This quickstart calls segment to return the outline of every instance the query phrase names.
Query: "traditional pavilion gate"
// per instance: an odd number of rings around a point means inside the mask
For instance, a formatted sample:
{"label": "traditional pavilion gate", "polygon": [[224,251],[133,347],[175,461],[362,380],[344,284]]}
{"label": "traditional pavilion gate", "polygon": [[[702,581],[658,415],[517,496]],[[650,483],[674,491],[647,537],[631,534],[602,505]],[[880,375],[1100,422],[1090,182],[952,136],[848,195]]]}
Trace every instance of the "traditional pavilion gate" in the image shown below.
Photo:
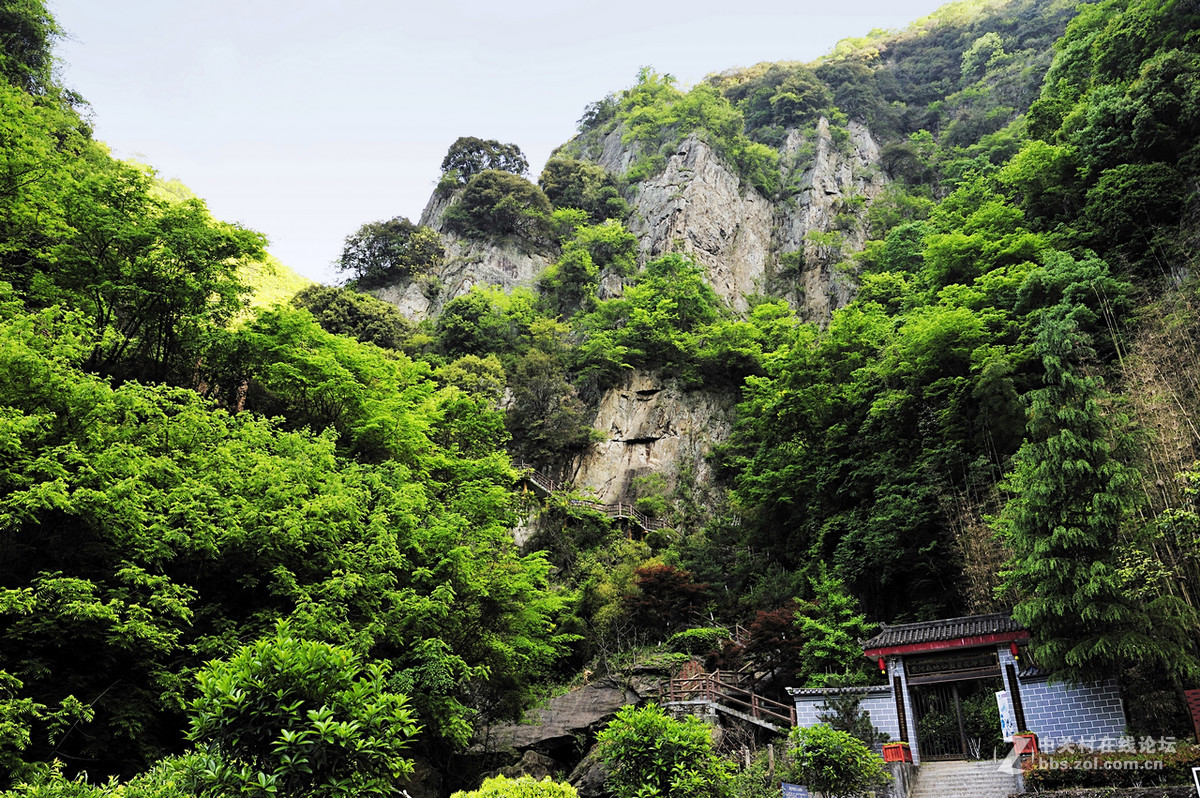
{"label": "traditional pavilion gate", "polygon": [[990,758],[1002,753],[1006,745],[1000,737],[999,711],[995,693],[1003,688],[998,660],[995,649],[976,649],[907,659],[906,663],[919,749],[923,761]]}

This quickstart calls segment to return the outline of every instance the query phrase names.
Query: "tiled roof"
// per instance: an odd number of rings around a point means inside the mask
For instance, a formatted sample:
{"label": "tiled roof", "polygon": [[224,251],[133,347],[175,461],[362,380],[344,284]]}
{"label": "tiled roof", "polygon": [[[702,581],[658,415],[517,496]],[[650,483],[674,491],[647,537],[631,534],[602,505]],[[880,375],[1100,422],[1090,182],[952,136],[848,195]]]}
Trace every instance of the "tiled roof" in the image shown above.
{"label": "tiled roof", "polygon": [[884,625],[877,635],[863,643],[863,649],[870,650],[917,644],[950,641],[987,635],[1021,632],[1025,629],[1006,613],[989,614],[890,626]]}
{"label": "tiled roof", "polygon": [[1018,674],[1019,680],[1047,678],[1053,673],[1050,670],[1042,668],[1035,664],[1027,664]]}

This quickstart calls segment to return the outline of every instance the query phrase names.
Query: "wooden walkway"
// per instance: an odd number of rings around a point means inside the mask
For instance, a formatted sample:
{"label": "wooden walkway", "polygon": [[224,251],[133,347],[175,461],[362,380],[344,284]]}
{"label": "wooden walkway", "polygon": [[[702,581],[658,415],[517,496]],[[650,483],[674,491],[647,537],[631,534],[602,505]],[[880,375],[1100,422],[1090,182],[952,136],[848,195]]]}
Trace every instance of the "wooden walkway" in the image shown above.
{"label": "wooden walkway", "polygon": [[[665,522],[650,517],[638,511],[633,503],[620,502],[609,504],[579,499],[571,499],[568,503],[572,506],[585,507],[602,513],[613,519],[634,523],[645,532],[666,528]],[[521,479],[529,484],[538,493],[546,497],[569,488],[565,484],[557,482],[528,464],[518,463],[514,465],[521,474]]]}
{"label": "wooden walkway", "polygon": [[736,716],[778,732],[782,732],[796,724],[795,705],[784,704],[761,696],[746,687],[745,673],[718,670],[711,673],[690,674],[684,671],[669,681],[663,695],[664,705],[704,703],[719,711]]}

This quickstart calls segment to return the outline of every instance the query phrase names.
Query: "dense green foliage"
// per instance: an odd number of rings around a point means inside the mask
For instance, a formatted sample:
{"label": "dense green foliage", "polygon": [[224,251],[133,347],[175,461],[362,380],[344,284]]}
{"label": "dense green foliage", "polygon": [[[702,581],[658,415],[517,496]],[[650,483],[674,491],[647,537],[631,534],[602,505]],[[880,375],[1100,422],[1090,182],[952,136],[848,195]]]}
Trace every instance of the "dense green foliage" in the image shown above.
{"label": "dense green foliage", "polygon": [[[490,362],[447,364],[444,371],[394,351],[421,346],[392,308],[344,289],[313,288],[296,300],[304,309],[277,307],[248,313],[245,275],[261,273],[262,236],[213,219],[190,193],[158,181],[149,169],[112,160],[54,86],[0,80],[1,123],[0,260],[7,283],[0,284],[0,709],[0,787],[40,774],[55,756],[92,775],[133,774],[184,745],[184,708],[197,696],[193,673],[285,621],[306,646],[342,646],[370,675],[370,690],[409,695],[412,716],[423,728],[412,753],[427,756],[457,749],[480,724],[519,713],[573,638],[555,628],[571,597],[549,585],[546,559],[517,552],[509,532],[515,521],[514,473],[502,448],[509,434],[485,384]],[[5,37],[5,65],[26,74],[52,56],[24,52]],[[5,4],[5,10],[44,24],[45,42],[55,31],[40,3]],[[405,248],[428,231],[383,223]],[[371,779],[374,766],[353,765],[335,778]],[[69,777],[46,789],[75,790]]]}
{"label": "dense green foliage", "polygon": [[343,250],[338,262],[339,271],[351,273],[351,278],[359,288],[368,288],[405,278],[417,277],[428,273],[440,265],[444,252],[440,237],[430,228],[416,225],[401,216],[390,220],[367,223],[345,239]]}
{"label": "dense green foliage", "polygon": [[386,691],[384,667],[376,664],[368,668],[348,649],[296,638],[283,622],[272,636],[240,649],[227,660],[210,662],[198,675],[200,694],[192,703],[189,739],[201,745],[209,756],[199,778],[205,789],[222,795],[236,794],[292,796],[393,795],[413,766],[402,754],[418,730],[404,696]]}
{"label": "dense green foliage", "polygon": [[539,781],[527,776],[512,778],[498,776],[484,780],[479,790],[455,792],[451,798],[576,798],[577,794],[575,788],[566,783],[554,782],[547,777]]}
{"label": "dense green foliage", "polygon": [[651,704],[643,708],[626,707],[599,733],[598,742],[601,758],[609,767],[606,788],[614,798],[637,798],[652,795],[668,798],[717,798],[726,794],[731,774],[728,763],[714,754],[707,725],[690,715],[682,721],[671,718],[655,705]]}
{"label": "dense green foliage", "polygon": [[308,310],[324,330],[331,333],[349,337],[387,349],[403,350],[415,334],[414,325],[400,313],[395,306],[368,295],[347,288],[311,285],[295,293],[291,301],[294,306]]}
{"label": "dense green foliage", "polygon": [[549,231],[550,203],[541,189],[518,175],[495,169],[488,169],[472,177],[454,203],[444,212],[443,221],[446,229],[467,237],[488,238],[515,236],[536,240],[546,237]]}
{"label": "dense green foliage", "polygon": [[[578,136],[551,158],[535,187],[516,145],[462,138],[446,153],[444,229],[466,239],[449,258],[495,243],[518,246],[549,264],[533,286],[506,293],[484,286],[437,300],[438,316],[416,325],[360,290],[406,280],[433,288],[445,252],[440,234],[401,218],[367,224],[347,238],[341,262],[353,284],[302,290],[290,304],[249,309],[250,279],[265,262],[261,235],[211,218],[201,201],[140,166],[111,160],[50,72],[56,25],[37,0],[20,0],[0,10],[0,689],[0,785],[30,795],[182,795],[207,773],[212,791],[304,793],[303,778],[385,791],[412,755],[455,776],[451,789],[479,782],[446,763],[488,724],[516,717],[552,681],[623,673],[643,645],[671,663],[697,655],[734,670],[748,663],[781,685],[861,684],[873,676],[857,645],[872,624],[1009,609],[1033,632],[1033,658],[1068,680],[1122,672],[1136,729],[1177,734],[1176,690],[1197,678],[1200,513],[1197,261],[1200,161],[1200,10],[1186,0],[1106,0],[1096,3],[964,0],[904,30],[844,42],[815,64],[767,64],[717,75],[686,91],[647,68],[632,87],[588,107]],[[791,213],[819,135],[845,155],[869,131],[890,181],[878,197],[844,196],[828,229],[810,230],[804,242],[856,290],[826,319],[804,319],[782,300],[748,296],[744,315],[725,307],[700,264],[678,248],[647,254],[628,204],[689,135],[705,141],[753,188]],[[598,435],[588,424],[598,399],[634,371],[654,373],[666,389],[737,407],[735,431],[711,456],[716,485],[699,485],[690,463],[675,474],[639,470],[623,500],[666,523],[662,530],[625,527],[570,490],[539,501],[516,493],[511,457],[563,478]],[[615,794],[722,794],[731,784],[703,729],[652,709],[625,710],[601,736]],[[877,767],[852,744],[824,730],[803,742],[805,779],[834,793]],[[561,784],[487,781],[483,793],[570,793]],[[617,138],[634,153],[623,175],[593,164]],[[787,280],[811,267],[801,251],[769,253]],[[378,729],[353,753],[338,742],[354,724]],[[518,551],[511,529],[534,515],[534,537]],[[212,751],[186,754],[188,706],[195,738]],[[861,720],[848,705],[829,709],[857,730]],[[329,692],[289,698],[293,682]]]}
{"label": "dense green foliage", "polygon": [[589,222],[598,223],[610,219],[620,220],[625,218],[629,209],[628,204],[621,196],[616,179],[603,168],[582,161],[560,157],[552,157],[545,166],[537,182],[555,208],[574,208],[586,212]]}
{"label": "dense green foliage", "polygon": [[519,175],[526,174],[529,162],[516,144],[505,144],[495,140],[483,140],[476,137],[460,137],[452,144],[442,162],[441,167],[443,174],[461,184],[465,184],[485,170],[497,170]]}
{"label": "dense green foliage", "polygon": [[891,778],[882,758],[873,752],[867,744],[846,732],[836,730],[826,725],[819,724],[808,728],[794,728],[789,735],[793,770],[797,781],[832,798],[845,798],[860,794],[865,790],[885,783]]}

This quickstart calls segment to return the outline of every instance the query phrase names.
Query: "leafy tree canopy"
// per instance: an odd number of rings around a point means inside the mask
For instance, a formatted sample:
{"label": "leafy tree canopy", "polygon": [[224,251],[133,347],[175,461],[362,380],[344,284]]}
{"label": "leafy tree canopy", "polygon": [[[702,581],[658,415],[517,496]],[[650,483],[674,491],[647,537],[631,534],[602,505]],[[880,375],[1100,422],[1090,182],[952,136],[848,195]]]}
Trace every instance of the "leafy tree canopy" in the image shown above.
{"label": "leafy tree canopy", "polygon": [[203,746],[210,756],[199,778],[206,788],[222,794],[244,793],[285,796],[392,795],[413,769],[405,754],[419,728],[405,696],[387,690],[385,666],[364,664],[351,650],[295,637],[286,623],[278,624],[274,636],[243,647],[226,660],[210,662],[198,675],[200,696],[192,702],[189,739]]}
{"label": "leafy tree canopy", "polygon": [[460,137],[452,144],[442,162],[441,169],[444,174],[453,173],[458,184],[466,184],[475,176],[487,170],[497,170],[511,173],[515,175],[524,175],[528,170],[528,162],[518,146],[514,144],[503,144],[495,140],[484,140],[474,137]]}
{"label": "leafy tree canopy", "polygon": [[370,288],[409,277],[420,276],[439,266],[444,255],[444,248],[437,233],[430,228],[416,225],[401,216],[390,220],[367,223],[346,238],[338,265],[339,272],[349,272],[352,279],[359,288]]}
{"label": "leafy tree canopy", "polygon": [[681,721],[670,718],[655,704],[640,708],[625,706],[597,737],[601,757],[609,768],[606,786],[613,798],[633,798],[650,794],[672,798],[718,797],[726,795],[731,775],[729,765],[713,752],[708,727],[692,715]]}

